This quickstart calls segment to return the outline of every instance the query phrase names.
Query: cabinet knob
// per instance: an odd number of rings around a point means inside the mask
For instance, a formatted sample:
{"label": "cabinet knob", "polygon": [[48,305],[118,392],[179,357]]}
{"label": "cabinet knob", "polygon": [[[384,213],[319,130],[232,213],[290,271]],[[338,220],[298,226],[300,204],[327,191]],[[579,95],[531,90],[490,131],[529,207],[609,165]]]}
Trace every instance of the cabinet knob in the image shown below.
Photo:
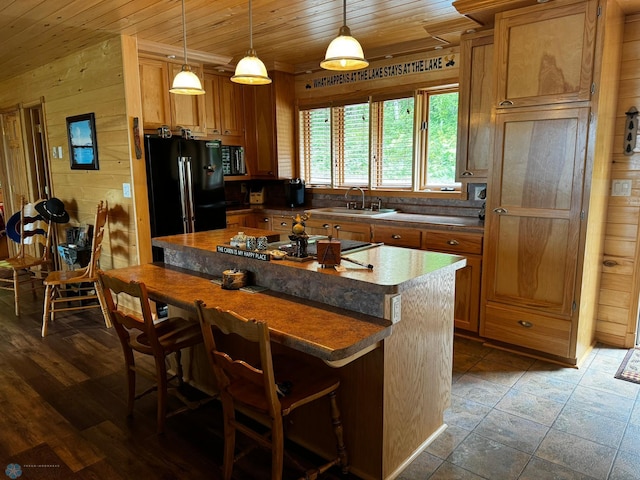
{"label": "cabinet knob", "polygon": [[613,267],[618,265],[619,264],[615,261],[611,260],[605,260],[603,263],[604,266],[609,267]]}
{"label": "cabinet knob", "polygon": [[527,321],[521,320],[520,319],[517,323],[526,328],[531,328],[533,327],[533,323]]}
{"label": "cabinet knob", "polygon": [[508,210],[501,207],[498,207],[493,210],[494,213],[501,214],[507,214],[508,212]]}
{"label": "cabinet knob", "polygon": [[334,225],[334,229],[339,230],[341,229],[341,226],[339,225]]}
{"label": "cabinet knob", "polygon": [[281,222],[281,224],[279,225],[283,226],[287,226],[287,222]]}
{"label": "cabinet knob", "polygon": [[401,235],[398,234],[394,234],[390,236],[392,237],[390,238],[398,240],[402,238]]}
{"label": "cabinet knob", "polygon": [[459,245],[459,241],[458,241],[455,239],[451,239],[447,241],[447,243],[448,245],[455,246]]}
{"label": "cabinet knob", "polygon": [[473,172],[469,171],[464,171],[459,175],[464,176],[472,176],[474,175]]}
{"label": "cabinet knob", "polygon": [[267,223],[268,221],[269,223],[269,218],[267,217],[266,217],[262,220]]}
{"label": "cabinet knob", "polygon": [[512,106],[514,105],[513,101],[509,100],[504,100],[499,103],[499,106]]}
{"label": "cabinet knob", "polygon": [[327,229],[331,228],[330,227],[330,224],[325,223],[325,224],[322,225],[322,228]]}

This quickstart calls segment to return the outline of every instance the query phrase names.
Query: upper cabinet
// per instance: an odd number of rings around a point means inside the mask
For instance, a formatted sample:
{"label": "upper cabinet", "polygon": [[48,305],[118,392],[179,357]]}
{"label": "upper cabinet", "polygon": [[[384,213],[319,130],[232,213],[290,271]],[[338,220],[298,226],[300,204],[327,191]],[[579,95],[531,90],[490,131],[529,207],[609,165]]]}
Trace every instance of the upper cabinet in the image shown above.
{"label": "upper cabinet", "polygon": [[260,86],[251,86],[244,89],[245,109],[245,118],[248,126],[246,138],[246,160],[252,177],[261,178],[292,178],[294,174],[296,153],[295,142],[295,103],[294,78],[292,74],[273,70],[269,74],[272,79],[272,84]]}
{"label": "upper cabinet", "polygon": [[489,166],[491,162],[493,149],[493,127],[492,112],[494,99],[493,50],[493,31],[486,31],[462,36],[461,40],[460,53],[460,85],[458,119],[457,165],[457,176],[459,181],[466,180],[472,182],[476,180],[486,181]]}
{"label": "upper cabinet", "polygon": [[553,2],[553,8],[542,8],[538,5],[496,14],[495,31],[495,49],[497,72],[496,106],[500,108],[561,103],[590,100],[591,95],[598,5],[595,1],[575,0],[577,1]]}
{"label": "upper cabinet", "polygon": [[206,128],[206,132],[209,137],[220,139],[224,144],[235,145],[244,145],[244,133],[245,129],[242,86],[231,81],[229,76],[205,72],[204,77]]}
{"label": "upper cabinet", "polygon": [[[144,130],[155,130],[163,125],[167,125],[174,131],[182,128],[191,130],[192,134],[205,135],[205,102],[203,96],[178,95],[170,94],[169,89],[173,78],[181,70],[181,65],[151,58],[140,56],[139,60],[143,121]],[[203,74],[201,66],[191,65],[193,71],[202,79]]]}

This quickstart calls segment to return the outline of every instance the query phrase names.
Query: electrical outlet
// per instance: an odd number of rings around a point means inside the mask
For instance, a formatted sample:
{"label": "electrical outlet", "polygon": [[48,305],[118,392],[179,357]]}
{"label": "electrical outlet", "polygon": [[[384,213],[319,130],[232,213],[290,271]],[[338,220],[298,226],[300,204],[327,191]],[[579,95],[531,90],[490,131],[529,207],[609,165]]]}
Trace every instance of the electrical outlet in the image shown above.
{"label": "electrical outlet", "polygon": [[391,320],[393,324],[398,323],[401,319],[401,295],[399,294],[391,297]]}
{"label": "electrical outlet", "polygon": [[486,185],[475,185],[473,188],[473,198],[471,198],[475,201],[481,201],[485,200],[486,196]]}
{"label": "electrical outlet", "polygon": [[241,193],[247,193],[247,186],[245,182],[241,183],[240,188]]}
{"label": "electrical outlet", "polygon": [[401,319],[401,294],[395,294],[393,295],[386,295],[385,310],[385,318],[389,319],[393,324],[398,323]]}
{"label": "electrical outlet", "polygon": [[129,183],[123,183],[123,197],[126,198],[131,198],[131,187]]}

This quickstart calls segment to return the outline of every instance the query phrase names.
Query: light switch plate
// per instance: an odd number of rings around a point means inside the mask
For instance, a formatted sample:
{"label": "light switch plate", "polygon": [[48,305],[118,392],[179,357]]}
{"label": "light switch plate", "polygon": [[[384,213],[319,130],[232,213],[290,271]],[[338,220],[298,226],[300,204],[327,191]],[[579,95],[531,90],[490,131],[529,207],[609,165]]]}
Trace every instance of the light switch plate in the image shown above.
{"label": "light switch plate", "polygon": [[632,180],[628,179],[616,179],[612,181],[611,196],[630,196],[632,187]]}

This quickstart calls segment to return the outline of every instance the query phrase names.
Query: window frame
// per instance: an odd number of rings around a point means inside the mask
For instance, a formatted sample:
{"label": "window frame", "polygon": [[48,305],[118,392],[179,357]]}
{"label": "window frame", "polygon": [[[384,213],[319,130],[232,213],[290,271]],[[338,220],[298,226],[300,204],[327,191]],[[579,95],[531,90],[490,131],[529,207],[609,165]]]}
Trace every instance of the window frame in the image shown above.
{"label": "window frame", "polygon": [[[366,100],[361,97],[340,101],[316,102],[298,108],[297,120],[299,124],[296,130],[299,136],[298,146],[300,175],[307,180],[306,170],[304,163],[309,161],[302,151],[304,141],[301,123],[303,112],[323,108],[329,108],[331,145],[331,168],[329,184],[316,184],[308,182],[307,187],[322,193],[329,193],[343,191],[352,186],[358,186],[374,191],[382,196],[387,196],[399,193],[406,196],[464,198],[463,185],[454,175],[454,183],[445,185],[436,184],[432,185],[427,185],[427,166],[426,162],[427,134],[421,128],[428,112],[428,102],[424,101],[424,94],[429,96],[454,92],[461,93],[458,83],[417,89],[409,93],[408,91],[369,96]],[[412,177],[411,186],[394,188],[386,186],[377,186],[373,181],[377,166],[373,157],[374,145],[372,131],[375,127],[371,121],[374,116],[372,103],[411,97],[414,99],[414,125],[413,132]],[[333,108],[356,104],[369,103],[369,152],[367,182],[360,184],[341,184],[338,180],[338,176],[336,170],[333,116]]]}

